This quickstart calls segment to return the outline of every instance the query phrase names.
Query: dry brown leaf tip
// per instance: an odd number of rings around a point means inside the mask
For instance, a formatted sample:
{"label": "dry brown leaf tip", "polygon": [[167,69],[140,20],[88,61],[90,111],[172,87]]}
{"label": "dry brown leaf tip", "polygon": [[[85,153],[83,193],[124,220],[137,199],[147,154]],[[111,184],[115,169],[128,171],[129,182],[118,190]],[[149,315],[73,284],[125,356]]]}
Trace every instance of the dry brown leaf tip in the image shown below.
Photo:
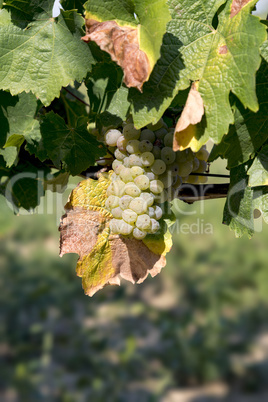
{"label": "dry brown leaf tip", "polygon": [[99,45],[101,49],[109,53],[113,61],[114,61],[123,69],[124,75],[124,83],[129,87],[136,87],[141,91],[144,82],[148,79],[150,72],[150,67],[149,60],[145,52],[139,49],[138,29],[127,26],[120,26],[114,21],[109,21],[99,22],[93,19],[86,19],[86,35],[82,38],[85,42],[94,41]]}

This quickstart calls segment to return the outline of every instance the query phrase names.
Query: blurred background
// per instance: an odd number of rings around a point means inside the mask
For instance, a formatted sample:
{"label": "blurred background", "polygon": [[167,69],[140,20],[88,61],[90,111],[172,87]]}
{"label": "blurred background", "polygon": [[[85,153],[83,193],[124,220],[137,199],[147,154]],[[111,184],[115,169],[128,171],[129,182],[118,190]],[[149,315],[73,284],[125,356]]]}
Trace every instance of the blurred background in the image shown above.
{"label": "blurred background", "polygon": [[[179,201],[175,209],[179,223],[173,236],[174,246],[167,258],[167,265],[157,277],[147,279],[141,286],[123,282],[121,287],[108,286],[91,298],[84,295],[79,278],[74,274],[77,256],[71,254],[58,258],[58,225],[70,188],[60,198],[48,191],[38,214],[14,216],[4,199],[0,197],[0,359],[0,400],[4,402],[29,402],[33,401],[66,402],[102,401],[143,402],[161,401],[166,402],[263,402],[268,400],[268,285],[267,252],[268,226],[263,225],[260,217],[256,222],[258,231],[252,239],[235,239],[233,233],[221,223],[224,199],[199,202],[189,205]],[[225,172],[223,161],[214,163],[213,172]]]}

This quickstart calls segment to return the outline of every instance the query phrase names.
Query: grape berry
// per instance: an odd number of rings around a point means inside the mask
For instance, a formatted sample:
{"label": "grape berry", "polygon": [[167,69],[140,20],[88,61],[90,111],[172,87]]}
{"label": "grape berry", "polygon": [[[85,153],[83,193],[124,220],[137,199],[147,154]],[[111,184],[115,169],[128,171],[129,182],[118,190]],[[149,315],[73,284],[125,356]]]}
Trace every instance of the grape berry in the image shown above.
{"label": "grape berry", "polygon": [[114,153],[115,159],[111,165],[114,172],[111,176],[111,183],[107,190],[107,199],[105,205],[114,217],[110,222],[110,229],[114,234],[131,235],[135,238],[141,240],[148,234],[156,233],[160,227],[159,221],[162,216],[161,204],[166,201],[172,201],[182,183],[189,183],[194,184],[198,182],[205,183],[206,176],[190,175],[191,172],[201,173],[205,171],[207,167],[208,152],[204,146],[195,154],[189,149],[182,151],[174,152],[172,146],[174,129],[168,129],[163,120],[154,125],[150,124],[145,128],[141,130],[136,129],[132,123],[123,122],[123,130],[115,129],[108,129],[105,134],[105,142]]}

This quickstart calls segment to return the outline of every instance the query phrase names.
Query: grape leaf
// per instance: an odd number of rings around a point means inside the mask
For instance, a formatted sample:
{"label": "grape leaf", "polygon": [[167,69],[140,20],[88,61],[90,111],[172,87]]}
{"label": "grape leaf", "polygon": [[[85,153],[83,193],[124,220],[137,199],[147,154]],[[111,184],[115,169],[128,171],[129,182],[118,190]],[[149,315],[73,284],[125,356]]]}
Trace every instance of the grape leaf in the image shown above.
{"label": "grape leaf", "polygon": [[61,117],[53,112],[50,112],[45,115],[40,127],[44,147],[49,157],[53,162],[57,168],[61,169],[63,164],[72,175],[76,175],[87,169],[90,165],[94,165],[96,159],[106,153],[105,149],[101,145],[87,130],[87,119],[82,117],[77,122],[76,126],[70,128]]}
{"label": "grape leaf", "polygon": [[265,145],[261,150],[256,156],[252,164],[247,173],[249,177],[248,184],[252,187],[267,185],[268,185],[268,145]]}
{"label": "grape leaf", "polygon": [[32,94],[26,94],[25,92],[17,96],[8,104],[10,100],[10,94],[0,90],[0,102],[2,105],[2,110],[3,114],[0,118],[3,122],[3,132],[1,129],[1,138],[0,142],[5,148],[1,152],[9,167],[14,163],[17,157],[20,147],[25,140],[31,145],[36,141],[40,141],[41,137],[39,123],[35,118],[37,103],[36,97]]}
{"label": "grape leaf", "polygon": [[[81,81],[86,75],[94,61],[88,46],[80,40],[82,31],[81,28],[84,22],[83,18],[73,11],[62,12],[60,16],[56,19],[51,17],[51,12],[45,11],[41,14],[34,15],[35,19],[24,29],[14,24],[11,15],[3,8],[0,12],[0,55],[1,59],[0,82],[0,88],[10,90],[12,96],[23,91],[27,92],[32,91],[45,105],[49,105],[54,98],[59,96],[61,87],[67,85],[74,80]],[[32,2],[26,1],[26,6]],[[41,2],[42,9],[44,2]]]}
{"label": "grape leaf", "polygon": [[253,212],[254,209],[253,204],[253,191],[248,185],[247,169],[248,165],[244,164],[231,169],[230,174],[230,185],[224,209],[223,219],[223,223],[230,226],[230,230],[234,230],[236,237],[240,237],[244,234],[247,234],[249,238],[253,235],[254,231],[254,227]]}
{"label": "grape leaf", "polygon": [[61,0],[60,2],[64,10],[72,10],[76,9],[80,14],[83,14],[84,10],[83,4],[84,6],[84,2],[85,4],[84,0]]}
{"label": "grape leaf", "polygon": [[163,236],[156,237],[155,243],[150,237],[146,243],[132,238],[110,234],[109,221],[112,217],[109,211],[105,208],[106,190],[109,184],[109,179],[107,175],[101,175],[98,181],[90,179],[81,182],[76,189],[72,192],[69,200],[65,207],[66,213],[62,218],[60,229],[61,234],[60,251],[61,256],[67,253],[75,253],[79,254],[77,266],[77,275],[82,277],[82,283],[85,293],[90,296],[108,284],[120,285],[120,277],[133,283],[142,283],[149,273],[153,276],[157,275],[166,264],[165,255],[171,247],[171,240],[167,234],[166,241]]}
{"label": "grape leaf", "polygon": [[263,61],[260,68],[257,73],[256,80],[256,90],[259,103],[259,110],[256,114],[245,108],[237,98],[233,98],[233,104],[235,123],[231,126],[228,134],[223,139],[221,143],[213,147],[209,160],[213,161],[219,157],[226,158],[228,161],[227,167],[231,168],[244,163],[249,159],[254,157],[255,152],[259,150],[262,145],[268,140],[268,105],[267,101],[268,95],[268,67],[267,62]]}
{"label": "grape leaf", "polygon": [[122,68],[124,72],[124,82],[129,87],[135,87],[141,90],[144,82],[148,80],[150,74],[156,62],[160,55],[160,48],[162,41],[162,37],[166,30],[166,25],[170,18],[168,8],[165,0],[112,0],[108,1],[90,0],[85,3],[86,14],[86,34],[82,39],[86,41],[95,41],[100,47],[111,55],[112,60],[117,62]]}
{"label": "grape leaf", "polygon": [[[148,82],[144,84],[142,96],[134,89],[130,92],[132,103],[132,110],[135,127],[141,127],[151,122],[156,122],[161,116],[179,91],[188,87],[191,81],[198,81],[198,89],[203,99],[205,110],[205,123],[201,126],[197,125],[195,135],[201,146],[210,136],[217,144],[228,130],[229,124],[233,123],[233,115],[229,101],[229,95],[232,91],[245,106],[254,111],[259,110],[255,90],[255,74],[260,64],[259,47],[266,38],[265,26],[261,24],[259,18],[250,14],[256,1],[252,0],[247,3],[228,0],[218,15],[218,26],[215,30],[215,14],[223,4],[225,0],[209,0],[205,1],[197,0],[170,0],[169,3],[172,19],[167,26],[167,33],[164,37],[161,49],[161,56],[154,69]],[[236,15],[231,14],[231,10],[235,3],[242,7]]]}
{"label": "grape leaf", "polygon": [[258,209],[262,214],[262,216],[266,224],[267,223],[268,225],[268,187],[266,186],[262,187],[257,187],[253,189],[253,202],[254,208]]}
{"label": "grape leaf", "polygon": [[261,54],[268,64],[268,40],[267,40],[261,45],[260,50],[261,48]]}

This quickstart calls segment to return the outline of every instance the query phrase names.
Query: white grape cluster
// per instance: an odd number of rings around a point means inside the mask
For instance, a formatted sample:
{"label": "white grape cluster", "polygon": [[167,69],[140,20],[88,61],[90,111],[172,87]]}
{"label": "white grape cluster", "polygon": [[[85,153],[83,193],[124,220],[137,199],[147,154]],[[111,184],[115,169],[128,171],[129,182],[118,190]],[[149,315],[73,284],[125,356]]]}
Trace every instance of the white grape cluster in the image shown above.
{"label": "white grape cluster", "polygon": [[208,154],[204,146],[195,154],[189,149],[182,151],[174,152],[172,148],[174,129],[168,129],[162,118],[158,123],[149,125],[141,130],[134,127],[133,123],[125,122],[122,129],[108,129],[105,134],[105,142],[114,154],[115,159],[112,164],[113,173],[111,177],[111,183],[107,190],[106,208],[110,211],[113,217],[110,222],[110,229],[114,234],[130,235],[139,240],[144,238],[148,233],[153,234],[160,229],[159,220],[162,216],[161,204],[166,201],[170,201],[174,199],[178,190],[182,183],[190,183],[205,182],[206,176],[190,175],[191,172],[200,173],[206,171]]}

